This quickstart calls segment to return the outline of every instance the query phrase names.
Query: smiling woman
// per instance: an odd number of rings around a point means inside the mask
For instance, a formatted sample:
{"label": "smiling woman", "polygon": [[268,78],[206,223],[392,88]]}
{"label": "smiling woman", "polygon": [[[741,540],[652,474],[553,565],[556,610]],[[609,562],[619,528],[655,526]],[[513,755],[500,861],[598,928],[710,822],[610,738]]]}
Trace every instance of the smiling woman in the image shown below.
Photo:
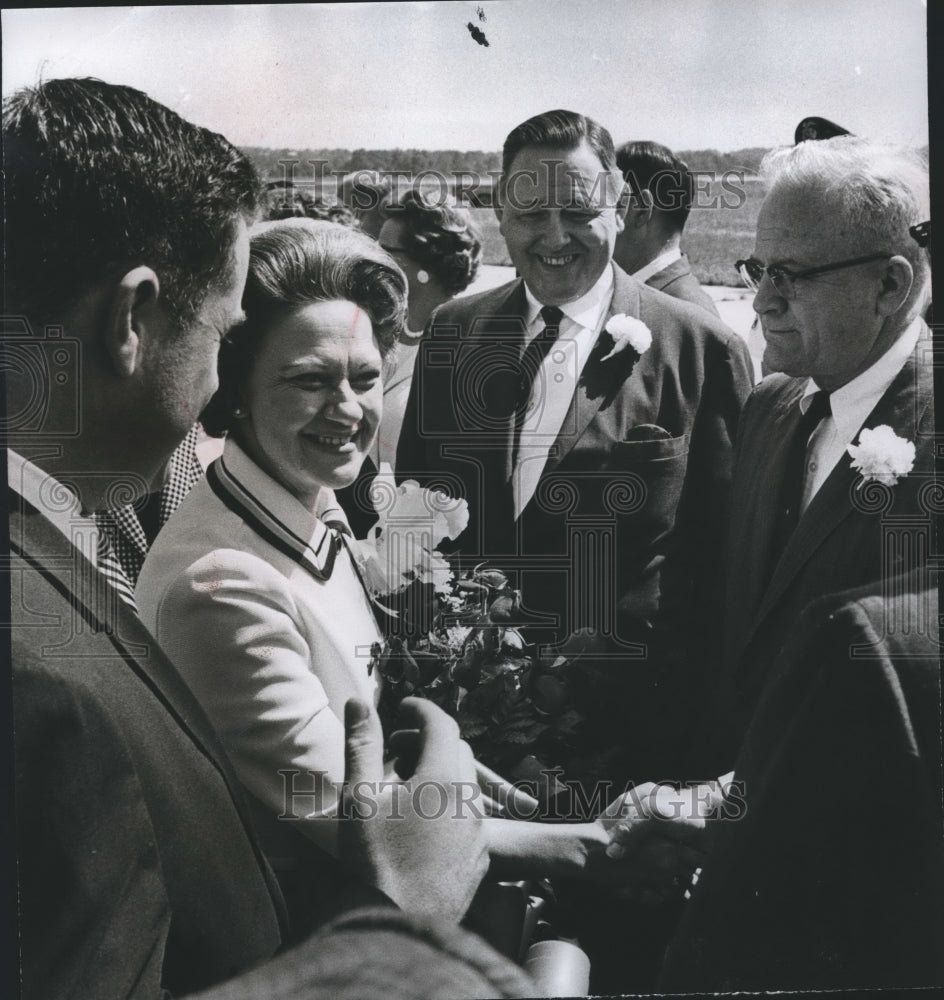
{"label": "smiling woman", "polygon": [[315,510],[321,489],[346,487],[355,478],[377,429],[382,402],[381,352],[368,314],[348,299],[314,302],[288,314],[269,329],[246,376],[242,390],[243,402],[232,433],[250,457],[272,477],[283,484],[302,504]]}
{"label": "smiling woman", "polygon": [[[220,353],[220,389],[202,419],[209,433],[227,432],[224,450],[159,534],[139,577],[136,595],[141,616],[180,671],[212,722],[253,801],[255,823],[299,929],[327,916],[314,908],[346,874],[336,860],[338,791],[344,778],[343,708],[349,698],[378,702],[382,680],[372,665],[372,647],[382,639],[350,548],[346,522],[333,491],[352,482],[375,433],[380,411],[380,362],[402,331],[407,299],[407,280],[385,251],[362,233],[324,222],[292,218],[254,231],[244,306],[246,318]],[[490,817],[486,829],[490,857],[518,877],[563,875],[612,882],[617,876],[607,855],[607,819],[568,824],[515,822]]]}
{"label": "smiling woman", "polygon": [[[197,696],[230,753],[240,779],[257,802],[256,822],[268,854],[285,875],[285,895],[304,926],[312,900],[327,897],[325,852],[335,851],[337,789],[344,775],[342,709],[351,696],[376,702],[379,678],[368,674],[370,646],[381,637],[345,540],[346,522],[332,492],[354,480],[378,427],[381,405],[381,361],[398,339],[406,313],[407,281],[390,256],[366,235],[333,223],[293,219],[261,225],[251,232],[249,275],[243,302],[246,318],[226,340],[220,355],[220,387],[201,419],[209,434],[226,434],[223,453],[165,526],[143,567],[136,592],[140,613]],[[305,823],[277,823],[286,808],[281,768],[295,768],[308,795],[288,806]]]}

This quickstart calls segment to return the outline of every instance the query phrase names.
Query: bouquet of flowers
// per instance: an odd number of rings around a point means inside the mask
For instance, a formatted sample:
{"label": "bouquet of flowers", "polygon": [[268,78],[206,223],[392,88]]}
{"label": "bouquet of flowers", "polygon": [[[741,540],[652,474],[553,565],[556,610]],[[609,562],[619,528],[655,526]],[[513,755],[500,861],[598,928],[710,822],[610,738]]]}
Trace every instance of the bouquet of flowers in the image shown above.
{"label": "bouquet of flowers", "polygon": [[379,714],[387,726],[403,696],[420,696],[432,700],[456,719],[461,731],[481,762],[513,779],[522,775],[522,760],[531,759],[530,771],[564,767],[583,717],[572,707],[568,689],[569,661],[563,656],[539,658],[514,622],[520,617],[521,597],[503,572],[480,565],[461,571],[436,549],[444,540],[457,537],[469,521],[467,503],[421,487],[412,481],[396,486],[388,469],[383,469],[373,484],[372,498],[380,520],[358,547],[362,574],[379,610],[387,617],[387,640],[374,646],[371,668],[379,671],[385,682]]}

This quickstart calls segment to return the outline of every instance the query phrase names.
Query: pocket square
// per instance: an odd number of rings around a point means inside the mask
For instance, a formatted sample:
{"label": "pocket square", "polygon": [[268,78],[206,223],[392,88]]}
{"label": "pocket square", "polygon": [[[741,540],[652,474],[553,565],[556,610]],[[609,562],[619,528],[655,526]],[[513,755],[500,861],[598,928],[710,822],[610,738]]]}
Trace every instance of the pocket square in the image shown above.
{"label": "pocket square", "polygon": [[632,442],[670,439],[672,436],[668,431],[658,425],[650,424],[643,424],[630,428],[623,441]]}

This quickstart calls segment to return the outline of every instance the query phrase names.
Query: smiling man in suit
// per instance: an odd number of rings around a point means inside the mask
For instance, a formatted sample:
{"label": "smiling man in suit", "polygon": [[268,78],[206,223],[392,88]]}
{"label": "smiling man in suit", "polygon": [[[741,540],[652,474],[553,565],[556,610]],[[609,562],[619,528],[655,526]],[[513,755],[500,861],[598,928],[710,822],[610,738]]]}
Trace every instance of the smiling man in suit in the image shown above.
{"label": "smiling man in suit", "polygon": [[[935,553],[933,495],[934,420],[932,351],[929,330],[921,317],[930,298],[930,259],[909,230],[928,218],[928,168],[914,154],[848,136],[821,142],[808,142],[769,154],[762,167],[770,188],[760,211],[754,255],[738,264],[746,283],[756,291],[754,306],[765,329],[765,362],[774,373],[755,389],[744,410],[737,450],[727,568],[722,702],[729,720],[719,729],[726,752],[718,766],[728,765],[749,720],[769,667],[804,606],[825,594],[866,585],[915,568]],[[847,450],[862,446],[857,459]]]}
{"label": "smiling man in suit", "polygon": [[629,188],[631,196],[624,227],[616,238],[614,261],[633,277],[669,295],[698,305],[715,315],[720,315],[713,301],[698,283],[680,246],[684,227],[690,213],[693,197],[693,179],[686,164],[665,146],[651,141],[633,141],[622,144],[617,151],[617,164]]}
{"label": "smiling man in suit", "polygon": [[722,524],[726,518],[733,441],[742,404],[753,381],[745,344],[706,311],[663,295],[631,278],[613,263],[614,243],[623,226],[624,188],[610,135],[601,125],[575,112],[558,110],[536,116],[513,129],[505,142],[496,213],[519,279],[499,288],[453,301],[435,312],[420,348],[397,457],[396,473],[468,498],[471,518],[457,546],[470,563],[484,559],[514,574],[534,626],[530,634],[557,643],[583,627],[596,632],[574,695],[606,746],[622,740],[622,755],[611,771],[621,779],[637,769],[667,774],[686,731],[684,721],[699,697],[699,677],[689,672],[689,642],[711,619]]}

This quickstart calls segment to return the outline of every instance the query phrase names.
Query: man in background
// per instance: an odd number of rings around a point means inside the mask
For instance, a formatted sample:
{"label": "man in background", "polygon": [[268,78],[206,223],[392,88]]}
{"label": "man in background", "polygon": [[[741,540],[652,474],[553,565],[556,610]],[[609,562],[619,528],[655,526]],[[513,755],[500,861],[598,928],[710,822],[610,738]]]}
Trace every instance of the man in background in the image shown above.
{"label": "man in background", "polygon": [[733,447],[741,406],[752,385],[751,362],[743,342],[710,312],[661,294],[627,275],[612,259],[622,225],[623,185],[610,133],[598,123],[573,111],[554,109],[514,127],[505,141],[496,213],[519,278],[499,288],[456,299],[434,312],[420,348],[397,453],[396,473],[468,499],[470,523],[455,543],[470,565],[486,560],[513,575],[531,619],[530,637],[562,643],[578,629],[593,629],[595,646],[581,660],[587,675],[574,680],[573,700],[589,720],[584,732],[611,754],[604,767],[621,782],[632,774],[672,776],[689,729],[679,720],[697,709],[703,671],[692,655],[694,635],[705,655],[704,633],[718,617],[713,613]]}
{"label": "man in background", "polygon": [[623,230],[618,234],[614,251],[614,261],[636,279],[669,295],[698,305],[715,315],[720,316],[711,298],[699,285],[680,246],[683,231],[691,209],[693,197],[693,179],[686,165],[667,147],[651,141],[631,141],[617,149],[617,164],[631,193]]}

